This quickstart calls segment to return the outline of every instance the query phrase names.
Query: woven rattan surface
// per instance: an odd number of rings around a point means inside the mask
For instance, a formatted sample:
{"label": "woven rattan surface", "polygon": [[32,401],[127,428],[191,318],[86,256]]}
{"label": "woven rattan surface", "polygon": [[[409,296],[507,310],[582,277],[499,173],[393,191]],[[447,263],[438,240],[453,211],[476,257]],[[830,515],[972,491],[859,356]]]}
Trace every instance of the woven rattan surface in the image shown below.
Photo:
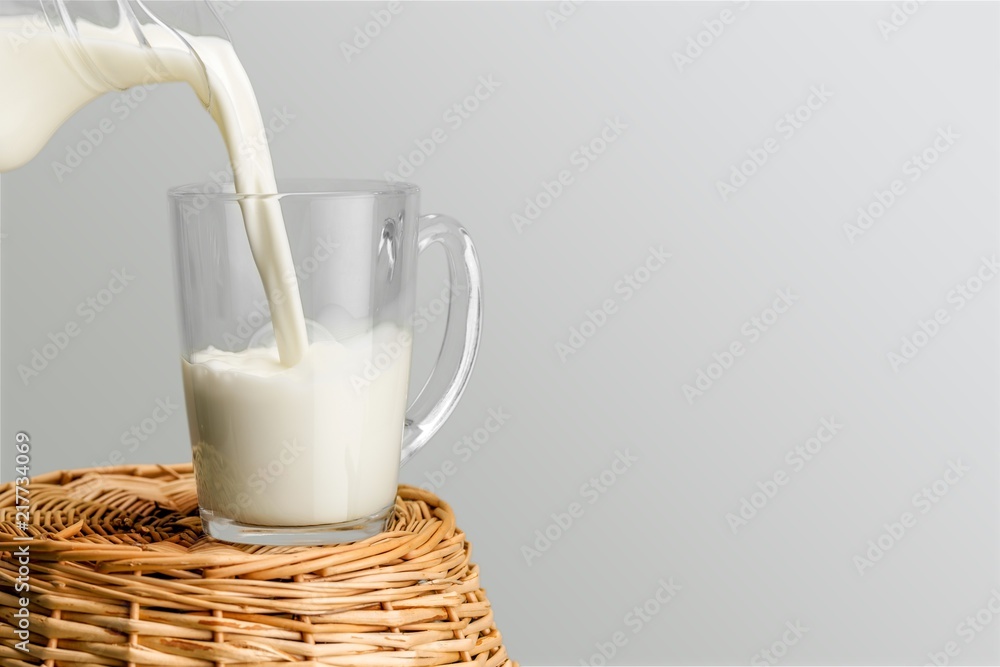
{"label": "woven rattan surface", "polygon": [[[35,477],[30,484],[30,525],[18,528],[13,485],[0,486],[0,665],[168,665],[177,667],[223,665],[270,665],[421,666],[465,664],[514,666],[509,661],[464,535],[456,526],[451,508],[433,494],[402,485],[388,532],[360,542],[326,547],[271,547],[231,545],[202,535],[191,466],[134,466],[57,472]],[[26,653],[16,648],[20,597],[28,597],[30,644]],[[30,593],[16,591],[20,557],[14,554],[28,544]]]}

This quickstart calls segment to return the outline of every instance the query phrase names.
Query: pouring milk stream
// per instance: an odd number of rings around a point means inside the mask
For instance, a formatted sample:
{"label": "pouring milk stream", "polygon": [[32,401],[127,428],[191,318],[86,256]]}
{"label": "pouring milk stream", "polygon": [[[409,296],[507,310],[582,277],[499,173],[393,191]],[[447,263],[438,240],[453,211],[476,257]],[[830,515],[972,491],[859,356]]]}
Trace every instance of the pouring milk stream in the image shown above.
{"label": "pouring milk stream", "polygon": [[[277,199],[246,198],[240,202],[249,243],[269,304],[277,346],[229,352],[209,348],[182,362],[189,408],[197,404],[192,431],[201,505],[223,509],[240,521],[260,525],[311,525],[341,522],[377,512],[386,506],[385,488],[394,488],[399,461],[399,427],[404,415],[409,368],[409,344],[394,364],[361,392],[350,390],[349,380],[382,337],[396,338],[396,331],[374,331],[350,340],[308,342],[295,269]],[[77,21],[78,37],[43,29],[26,36],[24,17],[0,17],[0,173],[17,168],[37,154],[62,123],[85,104],[107,92],[155,82],[189,82],[217,124],[228,151],[238,193],[277,193],[263,122],[250,81],[231,44],[222,37],[189,35],[152,23],[141,28],[148,47],[140,46],[126,20],[111,28]],[[247,479],[232,479],[232,461],[239,461],[241,471],[265,468],[289,442],[303,453],[301,465],[288,467],[266,498],[245,494]],[[100,76],[83,76],[80,45]],[[268,407],[266,412],[245,409],[255,401]],[[188,51],[177,48],[178,35],[191,47]],[[274,423],[293,425],[278,433]]]}
{"label": "pouring milk stream", "polygon": [[[131,27],[106,28],[85,22],[76,24],[82,42],[87,45],[87,54],[98,68],[104,81],[82,79],[79,65],[68,62],[77,48],[69,36],[44,30],[23,38],[25,19],[0,17],[0,89],[3,101],[0,105],[0,173],[17,167],[32,158],[65,120],[87,103],[105,93],[137,85],[173,81],[186,81],[196,90],[218,126],[228,151],[238,192],[269,194],[277,191],[264,125],[250,81],[231,44],[220,37],[183,35],[203,63],[209,84],[204,91],[199,63],[190,54],[177,49],[173,31],[158,25],[145,26],[143,33],[153,53],[135,44]],[[306,330],[291,256],[278,205],[268,201],[246,200],[243,205],[247,234],[271,309],[278,349],[283,365],[292,366],[303,356],[306,346]]]}

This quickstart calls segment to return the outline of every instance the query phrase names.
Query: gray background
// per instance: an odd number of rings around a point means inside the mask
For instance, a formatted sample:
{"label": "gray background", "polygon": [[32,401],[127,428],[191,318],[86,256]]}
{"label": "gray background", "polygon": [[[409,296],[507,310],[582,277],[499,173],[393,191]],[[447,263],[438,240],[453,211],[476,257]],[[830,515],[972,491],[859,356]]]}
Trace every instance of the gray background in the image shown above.
{"label": "gray background", "polygon": [[[553,30],[544,4],[408,4],[350,64],[339,47],[384,4],[250,3],[227,7],[226,20],[267,117],[283,107],[295,117],[271,144],[278,175],[380,177],[439,126],[449,137],[409,179],[423,186],[423,210],[449,212],[464,221],[478,245],[486,282],[486,322],[479,362],[462,404],[436,438],[403,472],[403,481],[424,484],[450,460],[458,472],[439,487],[467,532],[511,654],[524,663],[597,664],[599,646],[623,632],[613,663],[758,663],[791,622],[809,629],[781,657],[791,663],[924,663],[954,641],[952,664],[995,664],[1000,658],[1000,617],[986,610],[981,632],[961,629],[998,592],[998,279],[959,311],[948,293],[998,250],[998,7],[994,4],[922,4],[900,29],[884,37],[878,24],[893,17],[890,4],[584,4]],[[98,464],[120,455],[129,463],[188,460],[186,420],[177,412],[134,452],[123,452],[120,434],[150,415],[158,398],[182,399],[165,193],[167,186],[204,179],[227,164],[222,142],[190,89],[163,84],[122,119],[110,94],[75,115],[31,164],[2,178],[2,399],[4,480],[11,478],[13,432],[25,428],[34,437],[33,472]],[[16,370],[95,293],[123,266],[136,280],[26,387]],[[852,245],[842,228],[897,177],[907,188],[883,217]],[[940,307],[951,319],[912,361],[894,371],[886,357]],[[781,148],[725,203],[715,184],[771,136]],[[575,180],[532,225],[518,232],[510,218],[564,168]],[[619,310],[565,363],[555,347],[608,297]],[[747,350],[693,405],[681,390],[735,340]],[[780,470],[789,480],[735,535],[725,517]],[[107,117],[116,129],[60,183],[52,166]],[[960,138],[914,183],[903,174],[903,164],[949,126]],[[577,172],[571,158],[612,117],[629,126],[585,172]],[[880,560],[860,574],[854,560],[907,510],[917,520]],[[801,471],[784,458],[832,415],[844,427]],[[652,244],[673,255],[628,302],[613,287],[644,261]],[[726,8],[736,19],[681,72],[673,56]],[[778,289],[790,289],[798,301],[753,344],[740,328],[770,305]],[[584,513],[529,565],[522,549],[575,501]],[[811,86],[825,86],[833,95],[787,140],[774,124],[807,100]],[[510,419],[466,462],[452,445],[483,425],[491,408],[508,412]],[[502,84],[457,130],[442,115],[474,91],[481,75]],[[926,514],[911,499],[958,460],[969,469]],[[626,450],[639,459],[591,504],[580,488]],[[671,578],[682,588],[637,631],[626,616]],[[436,253],[421,264],[420,300],[428,302],[440,291],[444,264]],[[420,340],[416,375],[427,370],[440,328]]]}

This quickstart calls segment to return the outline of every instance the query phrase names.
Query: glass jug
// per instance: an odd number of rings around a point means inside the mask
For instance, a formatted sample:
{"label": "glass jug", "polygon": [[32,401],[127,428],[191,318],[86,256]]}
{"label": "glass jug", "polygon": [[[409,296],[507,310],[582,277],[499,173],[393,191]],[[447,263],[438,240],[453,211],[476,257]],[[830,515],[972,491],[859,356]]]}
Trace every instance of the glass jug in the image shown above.
{"label": "glass jug", "polygon": [[204,0],[158,4],[155,13],[141,0],[4,0],[0,5],[0,172],[11,171],[33,158],[57,130],[77,110],[104,93],[157,82],[188,81],[207,109],[211,103],[206,69],[186,38],[192,35],[230,39],[215,11]]}

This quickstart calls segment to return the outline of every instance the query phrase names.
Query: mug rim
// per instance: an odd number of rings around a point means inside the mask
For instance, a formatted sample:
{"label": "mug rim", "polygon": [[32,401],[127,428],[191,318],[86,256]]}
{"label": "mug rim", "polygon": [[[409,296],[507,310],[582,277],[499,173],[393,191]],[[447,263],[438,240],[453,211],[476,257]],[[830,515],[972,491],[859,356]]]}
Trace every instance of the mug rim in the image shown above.
{"label": "mug rim", "polygon": [[221,183],[214,181],[189,183],[169,188],[167,193],[169,198],[181,200],[197,197],[203,197],[211,200],[234,201],[246,199],[259,199],[293,197],[331,198],[354,197],[405,196],[420,193],[417,185],[407,182],[366,179],[316,178],[278,179],[278,193],[249,193],[237,192],[232,182]]}

